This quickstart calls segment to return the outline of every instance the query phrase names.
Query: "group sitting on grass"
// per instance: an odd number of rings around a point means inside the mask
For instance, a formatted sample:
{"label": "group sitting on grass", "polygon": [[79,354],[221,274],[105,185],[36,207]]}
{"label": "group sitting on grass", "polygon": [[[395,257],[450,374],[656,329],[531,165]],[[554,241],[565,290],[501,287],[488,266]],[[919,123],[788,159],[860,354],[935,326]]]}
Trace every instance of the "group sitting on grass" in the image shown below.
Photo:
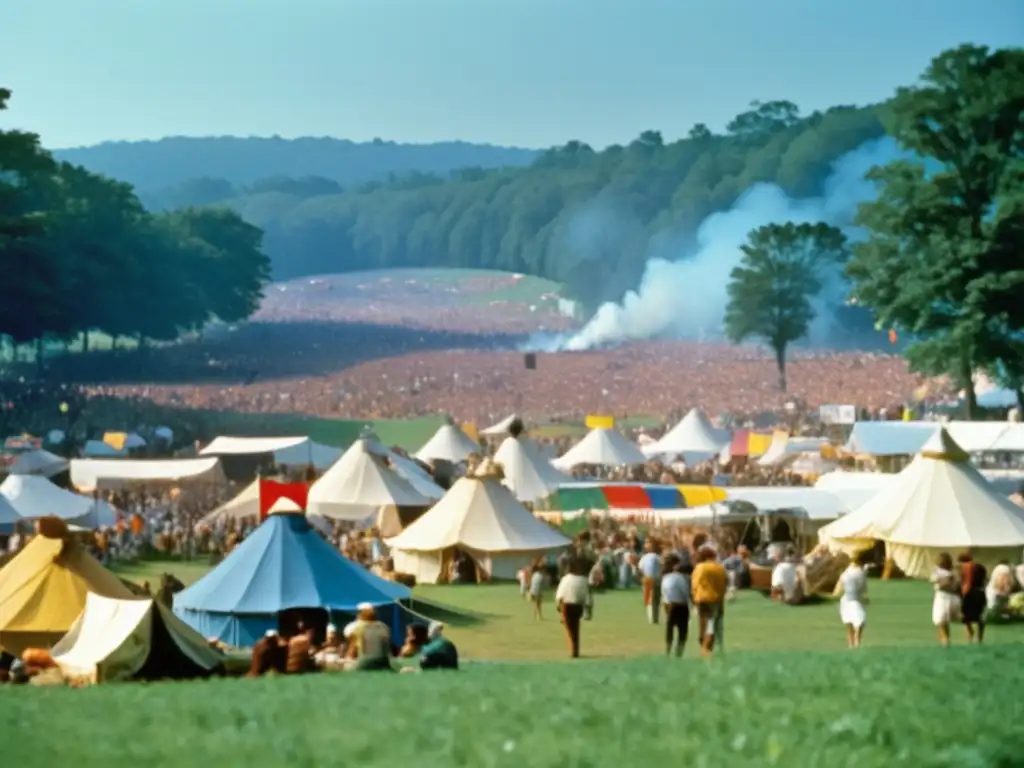
{"label": "group sitting on grass", "polygon": [[[302,674],[321,671],[407,671],[445,669],[458,670],[458,653],[454,644],[443,633],[444,625],[434,620],[428,624],[415,623],[409,626],[404,644],[400,649],[393,644],[388,626],[379,620],[375,608],[365,603],[358,606],[357,618],[339,633],[333,624],[327,625],[324,641],[320,644],[314,643],[314,630],[298,622],[294,631],[286,639],[276,630],[271,630],[254,645],[248,677],[257,677],[272,673],[281,674]],[[398,663],[398,659],[418,661],[418,666],[409,666]]]}

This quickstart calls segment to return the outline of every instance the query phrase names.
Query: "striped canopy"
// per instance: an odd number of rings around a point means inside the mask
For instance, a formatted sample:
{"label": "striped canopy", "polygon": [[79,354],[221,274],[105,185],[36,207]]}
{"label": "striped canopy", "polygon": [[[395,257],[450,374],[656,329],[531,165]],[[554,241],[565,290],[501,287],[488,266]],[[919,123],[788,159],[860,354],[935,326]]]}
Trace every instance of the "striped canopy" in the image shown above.
{"label": "striped canopy", "polygon": [[665,510],[699,506],[726,499],[725,489],[712,486],[697,485],[597,484],[574,484],[562,486],[548,498],[547,509],[561,511],[574,511],[583,509],[606,510],[622,509],[631,510]]}

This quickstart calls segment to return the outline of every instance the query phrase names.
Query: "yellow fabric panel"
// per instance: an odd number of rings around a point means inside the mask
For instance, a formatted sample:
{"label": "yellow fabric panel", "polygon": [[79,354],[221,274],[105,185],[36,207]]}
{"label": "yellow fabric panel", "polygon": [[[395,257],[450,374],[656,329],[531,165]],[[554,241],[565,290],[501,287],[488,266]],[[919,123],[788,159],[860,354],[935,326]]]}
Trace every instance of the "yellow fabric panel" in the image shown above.
{"label": "yellow fabric panel", "polygon": [[114,450],[119,451],[123,450],[128,437],[126,433],[120,432],[106,432],[103,437],[103,442]]}
{"label": "yellow fabric panel", "polygon": [[614,416],[594,414],[586,415],[585,426],[589,429],[613,429],[615,425],[615,421]]}
{"label": "yellow fabric panel", "polygon": [[726,501],[727,495],[725,489],[715,486],[703,485],[683,484],[676,487],[685,500],[687,507],[693,507],[702,506],[716,502]]}
{"label": "yellow fabric panel", "polygon": [[0,571],[0,633],[4,649],[13,654],[17,654],[43,637],[52,638],[43,647],[48,647],[67,632],[84,609],[87,592],[91,591],[104,596],[132,600],[133,594],[123,583],[73,540],[52,539],[37,534],[23,550]]}
{"label": "yellow fabric panel", "polygon": [[466,422],[462,424],[461,428],[464,433],[474,441],[479,443],[479,431],[475,423],[470,422]]}
{"label": "yellow fabric panel", "polygon": [[773,435],[768,434],[750,433],[748,436],[748,452],[750,457],[760,456],[767,452],[772,443]]}

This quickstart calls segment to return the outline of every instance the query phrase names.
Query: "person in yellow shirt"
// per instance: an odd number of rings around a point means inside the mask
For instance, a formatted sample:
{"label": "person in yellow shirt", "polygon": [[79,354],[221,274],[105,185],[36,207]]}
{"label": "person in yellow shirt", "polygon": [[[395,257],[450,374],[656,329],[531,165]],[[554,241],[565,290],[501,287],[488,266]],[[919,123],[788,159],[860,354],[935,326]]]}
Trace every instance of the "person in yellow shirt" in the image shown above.
{"label": "person in yellow shirt", "polygon": [[708,547],[703,547],[697,551],[697,564],[691,577],[693,602],[698,613],[698,635],[703,657],[709,657],[714,648],[716,623],[723,609],[728,585],[727,573],[724,567],[718,560],[715,551]]}

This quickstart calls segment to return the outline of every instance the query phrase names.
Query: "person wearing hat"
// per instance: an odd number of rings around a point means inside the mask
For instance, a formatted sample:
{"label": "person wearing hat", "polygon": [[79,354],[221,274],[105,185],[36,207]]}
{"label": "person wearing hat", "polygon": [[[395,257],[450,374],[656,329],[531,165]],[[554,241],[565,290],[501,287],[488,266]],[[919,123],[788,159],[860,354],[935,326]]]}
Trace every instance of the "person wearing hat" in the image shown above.
{"label": "person wearing hat", "polygon": [[346,636],[349,640],[349,657],[354,660],[349,668],[354,671],[393,670],[391,663],[392,650],[390,632],[387,626],[378,619],[374,606],[369,603],[362,603],[357,606],[357,619],[346,628]]}
{"label": "person wearing hat", "polygon": [[443,634],[444,624],[437,621],[431,621],[427,630],[428,643],[421,649],[420,662],[420,668],[424,670],[436,670],[440,669],[457,670],[459,665],[458,653],[455,644]]}
{"label": "person wearing hat", "polygon": [[253,645],[251,665],[246,677],[258,677],[272,671],[284,674],[286,667],[286,648],[282,643],[278,632],[275,628],[266,631],[265,635]]}

